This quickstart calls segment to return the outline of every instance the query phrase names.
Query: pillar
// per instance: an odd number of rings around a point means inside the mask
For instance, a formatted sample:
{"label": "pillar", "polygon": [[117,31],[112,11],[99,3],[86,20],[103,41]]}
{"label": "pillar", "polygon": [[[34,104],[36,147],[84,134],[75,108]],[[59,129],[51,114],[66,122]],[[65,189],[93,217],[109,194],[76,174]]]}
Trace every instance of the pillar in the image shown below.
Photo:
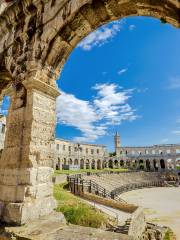
{"label": "pillar", "polygon": [[150,169],[151,171],[155,171],[154,164],[154,163],[153,159],[149,159],[150,163]]}
{"label": "pillar", "polygon": [[97,170],[97,159],[94,159],[95,163],[94,169]]}
{"label": "pillar", "polygon": [[54,132],[56,120],[55,111],[55,104],[56,98],[59,94],[56,88],[34,78],[25,80],[23,83],[17,83],[10,92],[11,102],[7,120],[7,129],[4,148],[0,162],[0,220],[7,223],[20,225],[25,223],[29,220],[37,219],[44,215],[50,214],[56,206],[56,203],[53,197],[52,172],[53,174],[52,164],[55,153],[51,147],[54,140]]}

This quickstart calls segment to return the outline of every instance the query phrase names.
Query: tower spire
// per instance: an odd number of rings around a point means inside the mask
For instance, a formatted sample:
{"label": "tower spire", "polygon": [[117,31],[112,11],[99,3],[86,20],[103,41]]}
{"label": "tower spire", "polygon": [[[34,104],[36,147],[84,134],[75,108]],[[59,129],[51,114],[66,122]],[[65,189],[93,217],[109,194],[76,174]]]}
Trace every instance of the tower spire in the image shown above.
{"label": "tower spire", "polygon": [[114,137],[115,153],[116,152],[117,153],[118,148],[122,147],[121,146],[120,136],[116,130]]}

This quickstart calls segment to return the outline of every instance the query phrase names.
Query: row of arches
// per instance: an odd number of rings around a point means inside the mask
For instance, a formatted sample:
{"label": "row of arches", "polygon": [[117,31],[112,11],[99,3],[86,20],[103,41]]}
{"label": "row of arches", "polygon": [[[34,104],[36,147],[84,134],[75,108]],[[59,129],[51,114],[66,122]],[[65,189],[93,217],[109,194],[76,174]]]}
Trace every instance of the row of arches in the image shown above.
{"label": "row of arches", "polygon": [[67,166],[78,166],[80,170],[81,169],[101,169],[108,168],[112,169],[117,168],[115,169],[122,168],[126,168],[139,170],[156,171],[168,169],[174,169],[180,161],[175,164],[173,160],[171,159],[166,160],[164,159],[139,159],[127,160],[120,159],[122,160],[116,159],[102,159],[104,160],[98,159],[71,159],[63,158],[65,159],[58,158],[58,160],[56,163],[55,168],[58,170],[63,169]]}
{"label": "row of arches", "polygon": [[101,169],[106,167],[106,165],[104,165],[102,160],[98,159],[99,160],[91,159],[83,159],[77,160],[79,159],[74,159],[74,160],[70,158],[71,159],[65,159],[67,158],[62,159],[58,158],[58,162],[56,164],[56,170],[58,170],[62,169],[66,166],[68,165],[75,166],[79,166],[80,169]]}
{"label": "row of arches", "polygon": [[172,159],[165,160],[163,159],[148,159],[144,160],[144,159],[125,160],[121,159],[122,160],[114,159],[108,159],[104,160],[96,159],[68,159],[67,158],[61,159],[59,157],[55,167],[57,171],[58,170],[62,169],[66,166],[77,166],[81,169],[97,169],[112,168],[110,169],[119,168],[127,168],[141,170],[146,170],[151,171],[151,170],[155,171],[169,169],[173,169],[176,167]]}

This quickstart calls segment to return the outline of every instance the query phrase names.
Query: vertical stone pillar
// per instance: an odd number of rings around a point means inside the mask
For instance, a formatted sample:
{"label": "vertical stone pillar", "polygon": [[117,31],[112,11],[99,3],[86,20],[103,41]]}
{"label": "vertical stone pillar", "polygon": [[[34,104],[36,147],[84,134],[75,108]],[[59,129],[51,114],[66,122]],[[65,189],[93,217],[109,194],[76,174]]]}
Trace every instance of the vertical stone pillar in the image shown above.
{"label": "vertical stone pillar", "polygon": [[83,167],[84,170],[86,170],[86,158],[84,158]]}
{"label": "vertical stone pillar", "polygon": [[53,172],[52,165],[54,156],[54,152],[51,146],[54,140],[54,132],[56,119],[55,112],[55,102],[59,92],[53,87],[45,83],[33,78],[17,84],[11,92],[11,103],[7,120],[7,129],[5,141],[5,145],[0,162],[0,219],[5,222],[19,225],[25,223],[29,220],[36,219],[41,216],[49,214],[56,207],[56,203],[53,197],[52,172]]}
{"label": "vertical stone pillar", "polygon": [[174,165],[173,169],[176,170],[177,168],[176,164],[177,164],[176,160],[176,156],[174,157],[175,156],[172,157],[173,167]]}
{"label": "vertical stone pillar", "polygon": [[97,159],[94,159],[95,163],[94,169],[97,170]]}
{"label": "vertical stone pillar", "polygon": [[155,171],[153,159],[149,159],[150,163],[150,169],[151,171]]}

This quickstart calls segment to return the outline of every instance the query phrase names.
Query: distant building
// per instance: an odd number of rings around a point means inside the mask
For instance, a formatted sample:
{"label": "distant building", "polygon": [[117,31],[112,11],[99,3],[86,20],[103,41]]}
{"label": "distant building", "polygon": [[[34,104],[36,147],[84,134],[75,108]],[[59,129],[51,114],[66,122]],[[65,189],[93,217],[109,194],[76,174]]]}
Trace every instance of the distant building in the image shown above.
{"label": "distant building", "polygon": [[83,143],[75,143],[67,140],[61,139],[55,139],[56,156],[56,160],[54,163],[54,167],[57,169],[66,169],[68,165],[69,167],[70,165],[73,169],[73,166],[77,167],[78,165],[80,169],[99,169],[103,168],[103,162],[104,158],[108,156],[108,152],[107,151],[106,146],[102,145],[89,144]]}
{"label": "distant building", "polygon": [[120,135],[119,136],[116,132],[114,139],[115,150],[116,156],[108,160],[113,166],[116,165],[120,165],[121,167],[125,167],[124,166],[133,168],[138,169],[143,168],[141,169],[150,170],[157,170],[155,171],[166,169],[173,169],[179,166],[180,166],[180,144],[163,144],[150,146],[128,147],[130,146],[125,147],[121,146]]}
{"label": "distant building", "polygon": [[[161,171],[167,169],[173,169],[180,168],[180,144],[165,144],[149,146],[140,146],[138,147],[134,146],[130,147],[130,146],[125,147],[121,146],[121,138],[117,131],[114,136],[115,155],[113,154],[111,158],[107,150],[106,146],[102,145],[91,144],[85,143],[75,143],[71,141],[56,138],[54,142],[52,147],[54,150],[55,156],[53,160],[53,165],[54,169],[93,169],[116,168],[120,168],[143,169],[149,171]],[[6,116],[0,115],[0,157],[4,146],[6,127]]]}

